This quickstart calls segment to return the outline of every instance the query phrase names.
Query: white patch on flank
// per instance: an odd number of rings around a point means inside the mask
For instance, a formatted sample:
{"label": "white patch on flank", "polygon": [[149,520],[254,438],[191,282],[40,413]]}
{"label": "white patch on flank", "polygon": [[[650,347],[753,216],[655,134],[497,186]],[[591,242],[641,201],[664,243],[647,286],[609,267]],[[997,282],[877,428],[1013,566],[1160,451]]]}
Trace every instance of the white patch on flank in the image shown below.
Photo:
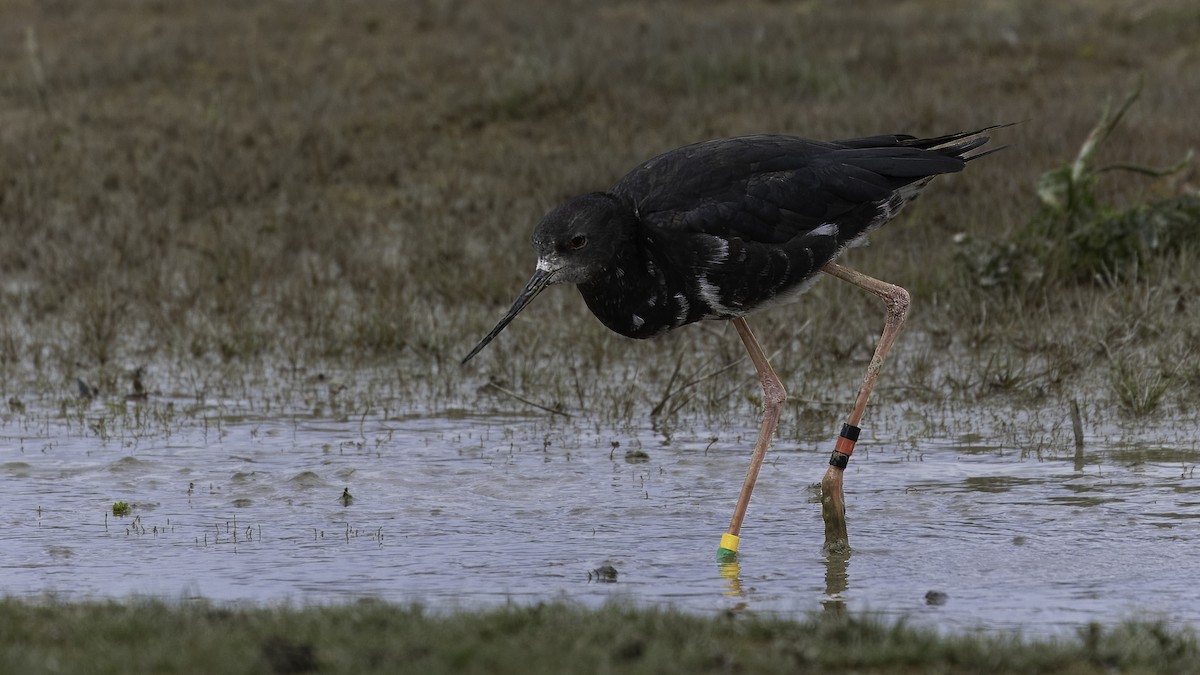
{"label": "white patch on flank", "polygon": [[933,177],[930,177],[902,187],[895,192],[899,197],[898,203],[895,198],[889,199],[885,209],[885,215],[889,219],[895,216],[904,205],[916,198],[921,191],[930,183]]}
{"label": "white patch on flank", "polygon": [[710,262],[715,265],[718,265],[724,262],[728,257],[728,241],[717,237],[712,237],[715,241],[714,251]]}
{"label": "white patch on flank", "polygon": [[639,316],[633,313],[631,321],[633,329],[636,330],[640,328],[646,322]]}
{"label": "white patch on flank", "polygon": [[677,293],[674,297],[680,307],[678,315],[676,317],[676,326],[683,325],[686,320],[690,310],[690,306],[685,297],[682,293]]}
{"label": "white patch on flank", "polygon": [[899,212],[899,211],[907,201],[902,192],[896,192],[888,199],[883,201],[881,205],[880,214],[875,220],[882,224],[894,218]]}
{"label": "white patch on flank", "polygon": [[709,280],[705,275],[698,278],[698,285],[697,289],[700,297],[709,308],[708,316],[719,317],[728,316],[733,314],[729,309],[723,306],[720,300],[720,290],[714,285]]}
{"label": "white patch on flank", "polygon": [[901,210],[928,182],[927,180],[919,183],[903,187],[893,193],[886,199],[879,202],[879,212],[863,230],[857,238],[844,244],[843,249],[850,248],[855,248],[868,245],[868,235],[873,231],[896,217]]}
{"label": "white patch on flank", "polygon": [[821,236],[829,236],[836,237],[839,230],[836,223],[825,223],[812,230],[809,234]]}

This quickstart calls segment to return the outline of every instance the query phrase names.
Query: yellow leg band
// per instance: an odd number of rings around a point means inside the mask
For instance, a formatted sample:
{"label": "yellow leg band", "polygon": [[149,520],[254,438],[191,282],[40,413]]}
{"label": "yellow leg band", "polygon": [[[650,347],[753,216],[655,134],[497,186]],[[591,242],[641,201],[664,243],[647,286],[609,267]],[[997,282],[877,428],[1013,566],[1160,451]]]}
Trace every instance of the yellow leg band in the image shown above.
{"label": "yellow leg band", "polygon": [[726,533],[721,536],[720,544],[720,548],[735,553],[738,551],[739,541],[739,537],[732,534]]}

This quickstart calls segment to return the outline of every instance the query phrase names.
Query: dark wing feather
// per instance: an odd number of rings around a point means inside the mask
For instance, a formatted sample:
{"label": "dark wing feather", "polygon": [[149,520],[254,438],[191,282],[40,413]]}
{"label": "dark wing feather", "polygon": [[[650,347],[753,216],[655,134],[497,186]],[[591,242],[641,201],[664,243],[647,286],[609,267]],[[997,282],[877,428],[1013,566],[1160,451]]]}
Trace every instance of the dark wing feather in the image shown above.
{"label": "dark wing feather", "polygon": [[783,243],[828,223],[839,223],[847,242],[863,234],[853,223],[861,220],[862,229],[870,225],[862,207],[886,201],[899,188],[934,175],[962,170],[968,158],[963,155],[989,140],[970,132],[923,140],[909,135],[878,136],[833,142],[823,142],[782,135],[759,135],[712,140],[683,147],[652,158],[619,180],[610,191],[634,207],[642,223],[654,227],[706,233],[764,243]]}
{"label": "dark wing feather", "polygon": [[[791,137],[762,135],[713,140],[683,147],[652,158],[619,180],[611,190],[613,194],[631,203],[644,223],[664,228],[700,232],[729,234],[756,241],[785,241],[804,231],[817,227],[824,210],[822,195],[814,192],[822,182],[813,171],[813,161],[837,147],[826,143]],[[796,199],[801,194],[809,194],[809,199]]]}

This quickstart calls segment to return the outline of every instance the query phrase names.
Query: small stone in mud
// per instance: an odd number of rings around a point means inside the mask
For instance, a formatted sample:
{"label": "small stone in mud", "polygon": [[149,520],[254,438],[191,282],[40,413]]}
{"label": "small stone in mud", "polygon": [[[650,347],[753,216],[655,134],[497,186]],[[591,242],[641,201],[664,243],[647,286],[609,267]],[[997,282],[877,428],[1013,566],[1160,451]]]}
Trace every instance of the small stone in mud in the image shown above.
{"label": "small stone in mud", "polygon": [[609,564],[605,564],[589,572],[588,577],[589,581],[593,581],[609,583],[616,583],[618,575],[616,568]]}
{"label": "small stone in mud", "polygon": [[650,459],[649,455],[645,452],[641,450],[630,450],[625,455],[625,461],[628,463],[647,463]]}
{"label": "small stone in mud", "polygon": [[948,600],[948,594],[944,592],[935,590],[930,590],[925,595],[925,601],[927,605],[934,606],[940,606],[945,604]]}

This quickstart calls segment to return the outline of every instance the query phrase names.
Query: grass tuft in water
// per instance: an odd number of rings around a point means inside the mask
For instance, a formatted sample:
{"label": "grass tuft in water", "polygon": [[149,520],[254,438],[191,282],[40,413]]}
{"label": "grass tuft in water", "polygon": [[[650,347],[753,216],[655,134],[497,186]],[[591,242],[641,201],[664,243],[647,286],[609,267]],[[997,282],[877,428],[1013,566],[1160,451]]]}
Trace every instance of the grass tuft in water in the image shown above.
{"label": "grass tuft in water", "polygon": [[1134,364],[1122,359],[1117,365],[1112,375],[1112,385],[1116,399],[1122,411],[1134,417],[1145,417],[1154,413],[1160,408],[1164,395],[1168,392],[1170,385],[1169,377],[1164,376],[1157,368]]}
{"label": "grass tuft in water", "polygon": [[1106,172],[1120,172],[1158,178],[1174,175],[1189,167],[1194,154],[1191,150],[1173,166],[1157,168],[1122,162],[1097,166],[1096,155],[1142,93],[1141,83],[1114,109],[1108,105],[1071,162],[1041,174],[1036,188],[1042,209],[1007,242],[960,237],[959,261],[980,286],[1039,287],[1046,283],[1060,280],[1114,282],[1136,272],[1137,262],[1200,243],[1200,195],[1189,193],[1119,209],[1102,201],[1098,193],[1098,178]]}

